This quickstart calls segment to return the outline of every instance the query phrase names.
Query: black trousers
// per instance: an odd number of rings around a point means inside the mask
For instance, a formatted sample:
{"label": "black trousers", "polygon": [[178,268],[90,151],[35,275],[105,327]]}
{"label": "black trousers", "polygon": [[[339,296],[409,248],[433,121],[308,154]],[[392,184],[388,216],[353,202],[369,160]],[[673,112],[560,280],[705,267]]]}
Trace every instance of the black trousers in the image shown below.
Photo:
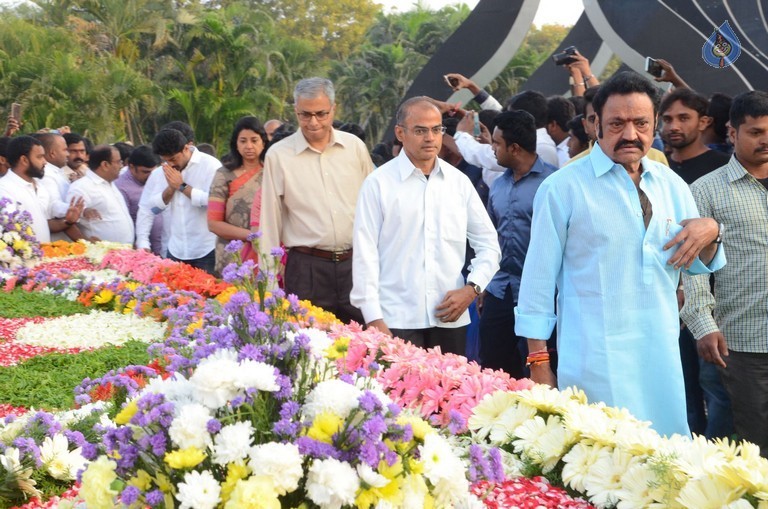
{"label": "black trousers", "polygon": [[723,382],[730,396],[735,429],[740,438],[751,442],[759,446],[763,457],[768,458],[768,353],[749,353],[730,350],[728,356],[723,358],[726,364],[726,368],[719,368]]}
{"label": "black trousers", "polygon": [[491,294],[486,292],[483,298],[483,304],[479,327],[480,341],[480,364],[485,368],[495,369],[504,371],[514,378],[519,379],[528,376],[525,365],[528,352],[527,339],[519,336],[515,335],[514,303],[512,289],[507,287],[504,299],[500,299]]}
{"label": "black trousers", "polygon": [[426,349],[440,346],[442,353],[452,353],[465,356],[467,330],[469,326],[463,326],[456,328],[450,328],[434,327],[422,329],[402,329],[390,328],[390,330],[395,336],[408,341],[415,345]]}
{"label": "black trousers", "polygon": [[289,251],[285,269],[284,279],[285,291],[296,295],[301,299],[310,300],[313,304],[333,313],[341,320],[346,323],[353,321],[363,324],[363,318],[360,310],[350,304],[349,297],[352,287],[352,259],[340,262],[335,262],[296,251]]}
{"label": "black trousers", "polygon": [[189,265],[203,270],[209,274],[216,276],[214,269],[215,269],[215,250],[214,250],[200,258],[187,260],[177,258],[169,252],[168,255],[168,259],[175,261],[183,262]]}

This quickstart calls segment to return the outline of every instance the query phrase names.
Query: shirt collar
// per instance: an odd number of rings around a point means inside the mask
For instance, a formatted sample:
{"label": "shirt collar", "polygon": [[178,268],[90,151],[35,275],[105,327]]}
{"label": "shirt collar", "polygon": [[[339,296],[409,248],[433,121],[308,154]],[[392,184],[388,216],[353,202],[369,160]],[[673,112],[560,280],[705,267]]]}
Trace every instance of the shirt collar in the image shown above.
{"label": "shirt collar", "polygon": [[[623,166],[615,162],[611,159],[603,152],[599,143],[594,143],[594,144],[588,156],[591,160],[595,176],[600,177],[612,170],[616,167],[620,167],[624,170]],[[655,173],[655,168],[651,161],[647,156],[643,156],[641,163],[644,175]]]}
{"label": "shirt collar", "polygon": [[94,182],[98,184],[110,184],[106,180],[97,174],[97,173],[90,169],[89,168],[86,172],[85,177],[88,178]]}
{"label": "shirt collar", "polygon": [[[295,136],[295,153],[298,154],[303,152],[306,150],[314,150],[306,139],[300,128],[293,136]],[[337,131],[332,128],[330,140],[327,146],[329,146],[337,144],[343,147],[346,146],[344,141],[342,137],[337,135]]]}
{"label": "shirt collar", "polygon": [[25,186],[35,191],[37,187],[34,182],[30,182],[26,180],[21,177],[15,172],[10,169],[3,178],[8,179],[10,184],[17,186]]}
{"label": "shirt collar", "polygon": [[[420,169],[416,168],[406,154],[405,149],[401,149],[399,154],[394,160],[398,167],[398,173],[402,182],[412,175],[423,175],[423,173]],[[430,177],[437,175],[444,175],[440,166],[440,159],[436,157],[435,165],[432,170]]]}
{"label": "shirt collar", "polygon": [[740,179],[746,178],[750,174],[738,160],[734,153],[727,164],[727,177],[729,182],[734,182]]}
{"label": "shirt collar", "polygon": [[202,153],[195,147],[190,145],[191,155],[186,167],[184,168],[185,170],[191,165],[195,165],[199,163],[202,158]]}

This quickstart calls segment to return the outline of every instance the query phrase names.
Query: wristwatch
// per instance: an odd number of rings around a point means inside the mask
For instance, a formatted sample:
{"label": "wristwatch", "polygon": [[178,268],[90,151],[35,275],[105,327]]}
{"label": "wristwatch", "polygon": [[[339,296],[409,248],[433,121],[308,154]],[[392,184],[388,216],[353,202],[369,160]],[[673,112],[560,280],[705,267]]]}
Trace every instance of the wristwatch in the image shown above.
{"label": "wristwatch", "polygon": [[178,190],[183,193],[184,191],[188,186],[188,184],[184,182],[179,186],[179,188]]}
{"label": "wristwatch", "polygon": [[724,224],[720,223],[717,237],[714,241],[715,244],[721,244],[722,242],[723,235],[724,229]]}
{"label": "wristwatch", "polygon": [[469,282],[467,282],[467,285],[471,287],[475,293],[475,294],[479,296],[482,292],[482,290],[480,286],[475,283]]}

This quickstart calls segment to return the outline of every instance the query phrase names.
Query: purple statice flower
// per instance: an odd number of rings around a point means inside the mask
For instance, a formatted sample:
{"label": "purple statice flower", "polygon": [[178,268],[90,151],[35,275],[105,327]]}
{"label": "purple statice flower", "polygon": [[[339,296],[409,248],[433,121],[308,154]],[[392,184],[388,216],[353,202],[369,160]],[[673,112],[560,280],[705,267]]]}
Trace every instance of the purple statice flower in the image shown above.
{"label": "purple statice flower", "polygon": [[375,394],[370,391],[365,391],[358,399],[360,407],[364,412],[370,413],[381,410],[382,406],[381,402]]}
{"label": "purple statice flower", "polygon": [[285,250],[281,247],[273,247],[270,251],[270,255],[276,258],[281,258],[285,255]]}
{"label": "purple statice flower", "polygon": [[126,506],[130,506],[134,504],[138,499],[142,492],[136,486],[129,485],[121,492],[120,497],[120,501]]}
{"label": "purple statice flower", "polygon": [[206,427],[208,432],[213,435],[219,432],[220,431],[222,426],[220,421],[214,418],[212,418],[207,422]]}
{"label": "purple statice flower", "polygon": [[164,495],[162,491],[158,489],[150,491],[146,494],[145,499],[146,503],[151,507],[157,507],[164,503]]}
{"label": "purple statice flower", "polygon": [[236,314],[247,305],[251,303],[252,300],[248,293],[244,291],[238,291],[231,296],[229,300],[224,307],[225,312],[232,314]]}
{"label": "purple statice flower", "polygon": [[160,456],[164,455],[167,449],[167,440],[165,434],[161,432],[150,435],[149,442],[153,452],[156,456]]}
{"label": "purple statice flower", "polygon": [[81,453],[84,458],[90,461],[94,461],[98,457],[99,453],[98,447],[94,443],[87,442],[82,445]]}
{"label": "purple statice flower", "polygon": [[272,295],[273,296],[266,297],[264,300],[263,304],[264,308],[275,308],[277,304],[277,299]]}
{"label": "purple statice flower", "polygon": [[309,457],[320,459],[332,458],[341,460],[342,454],[333,445],[313,439],[307,436],[303,436],[296,439],[296,444],[298,447],[301,454]]}
{"label": "purple statice flower", "polygon": [[244,246],[243,241],[239,240],[231,240],[225,247],[225,251],[230,254],[236,254],[241,252]]}
{"label": "purple statice flower", "polygon": [[451,409],[449,413],[449,420],[448,428],[449,432],[455,435],[462,433],[463,431],[467,429],[467,424],[466,420],[462,414],[455,409]]}
{"label": "purple statice flower", "polygon": [[287,299],[289,303],[290,311],[293,313],[298,313],[302,309],[299,303],[299,298],[294,294],[288,294]]}
{"label": "purple statice flower", "polygon": [[490,480],[496,482],[502,482],[506,480],[506,477],[503,462],[500,450],[495,447],[491,447],[488,453],[490,465],[490,469],[486,476]]}
{"label": "purple statice flower", "polygon": [[262,234],[261,231],[255,231],[257,232],[252,232],[247,235],[246,240],[249,242],[253,242],[261,238]]}
{"label": "purple statice flower", "polygon": [[37,468],[42,468],[42,463],[40,459],[40,451],[38,446],[32,438],[22,437],[18,437],[13,442],[13,446],[19,450],[20,460],[23,461],[30,458],[34,461]]}
{"label": "purple statice flower", "polygon": [[250,344],[243,345],[239,352],[238,358],[240,361],[248,359],[260,362],[264,362],[265,358],[264,350],[262,346],[248,343]]}
{"label": "purple statice flower", "polygon": [[481,479],[489,469],[489,465],[483,453],[482,448],[475,444],[471,444],[469,451],[469,457],[470,461],[469,468],[469,479],[471,482],[475,482]]}
{"label": "purple statice flower", "polygon": [[290,377],[280,374],[276,374],[276,381],[280,389],[274,394],[276,399],[281,400],[285,400],[289,398],[293,395],[293,385]]}
{"label": "purple statice flower", "polygon": [[352,375],[348,373],[344,373],[339,376],[340,380],[351,385],[354,385],[354,379]]}
{"label": "purple statice flower", "polygon": [[68,429],[63,431],[64,436],[66,437],[69,442],[75,444],[76,447],[82,447],[85,445],[86,441],[84,436],[81,432],[69,430]]}
{"label": "purple statice flower", "polygon": [[46,412],[39,411],[28,422],[25,427],[27,434],[32,435],[37,435],[41,434],[43,436],[52,437],[61,430],[61,424],[55,419],[53,415]]}

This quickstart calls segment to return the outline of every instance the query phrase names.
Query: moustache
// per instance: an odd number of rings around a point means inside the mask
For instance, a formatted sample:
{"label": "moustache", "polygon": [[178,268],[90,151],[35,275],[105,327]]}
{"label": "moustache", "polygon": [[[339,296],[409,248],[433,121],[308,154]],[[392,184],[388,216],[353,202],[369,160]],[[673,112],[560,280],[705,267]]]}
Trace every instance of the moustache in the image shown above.
{"label": "moustache", "polygon": [[614,151],[617,151],[622,148],[628,146],[637,148],[642,151],[644,148],[643,143],[638,140],[621,140],[614,146]]}
{"label": "moustache", "polygon": [[768,152],[768,146],[762,146],[758,148],[757,148],[754,153],[761,153]]}

